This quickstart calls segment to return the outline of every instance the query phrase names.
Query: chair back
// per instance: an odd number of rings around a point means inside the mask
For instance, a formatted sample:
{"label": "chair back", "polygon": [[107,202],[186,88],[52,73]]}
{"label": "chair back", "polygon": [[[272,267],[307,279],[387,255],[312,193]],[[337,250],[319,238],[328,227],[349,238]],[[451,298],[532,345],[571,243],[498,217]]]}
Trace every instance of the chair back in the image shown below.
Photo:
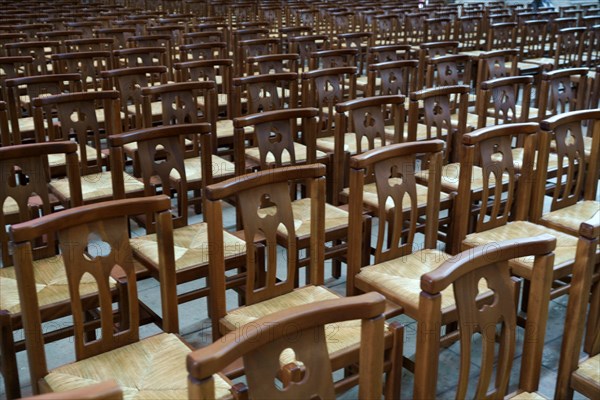
{"label": "chair back", "polygon": [[[530,120],[529,115],[533,81],[533,77],[529,76],[516,76],[512,77],[497,78],[481,82],[476,107],[478,118],[478,128],[486,127],[486,122],[489,117],[490,109],[493,110],[492,115],[495,125],[526,122]],[[521,105],[516,105],[520,99]]]}
{"label": "chair back", "polygon": [[215,343],[190,354],[187,359],[189,378],[189,397],[197,399],[212,399],[215,395],[215,382],[213,376],[238,358],[243,357],[247,380],[247,393],[250,398],[306,399],[313,398],[335,398],[334,384],[331,378],[332,371],[326,344],[327,329],[341,322],[353,320],[361,321],[359,364],[370,367],[360,369],[358,380],[359,386],[358,399],[372,399],[382,397],[383,344],[380,339],[384,331],[383,314],[385,303],[383,296],[374,292],[359,296],[316,302],[274,313],[253,322],[260,329],[254,329],[248,334],[237,331],[231,332]]}
{"label": "chair back", "polygon": [[[455,399],[466,399],[468,386],[474,379],[471,373],[474,339],[476,335],[481,337],[482,366],[476,379],[477,383],[473,399],[487,398],[500,399],[505,398],[515,356],[517,324],[515,293],[518,287],[511,274],[510,259],[534,256],[533,271],[540,280],[544,279],[546,284],[538,293],[530,293],[529,305],[539,302],[541,306],[536,308],[538,315],[528,315],[526,333],[535,337],[537,329],[545,332],[548,310],[556,240],[553,236],[545,234],[535,237],[498,242],[493,246],[480,246],[461,253],[421,277],[421,292],[419,300],[419,309],[432,316],[430,320],[420,321],[417,335],[423,335],[435,325],[441,304],[442,291],[452,286],[458,316],[460,348],[459,380]],[[530,370],[541,368],[541,353],[535,366],[531,364],[532,350],[538,344],[526,339],[523,349],[519,387],[518,392],[534,392],[539,382],[530,382]],[[429,364],[427,359],[422,359],[419,368],[437,377],[437,362]],[[415,389],[419,397],[424,393],[415,382]],[[536,320],[537,324],[530,323],[530,319]],[[417,347],[425,342],[417,341]]]}
{"label": "chair back", "polygon": [[[245,300],[248,305],[255,304],[290,292],[294,289],[298,258],[296,236],[290,191],[290,187],[301,181],[306,184],[310,193],[310,280],[311,284],[320,285],[324,280],[324,230],[325,166],[320,164],[304,165],[270,169],[240,176],[208,186],[205,191],[206,199],[206,216],[208,225],[209,241],[214,251],[210,252],[209,263],[211,273],[209,277],[211,290],[215,293],[211,315],[217,319],[226,315],[224,256],[225,249],[222,214],[222,201],[233,196],[239,206],[244,227],[243,238],[245,242],[246,262]],[[285,266],[285,275],[277,274],[277,262],[283,262]],[[284,245],[278,237],[280,231],[286,232]],[[279,243],[288,251],[283,255]]]}
{"label": "chair back", "polygon": [[543,73],[540,86],[539,105],[539,120],[545,117],[587,108],[586,99],[587,94],[588,68],[568,68]]}

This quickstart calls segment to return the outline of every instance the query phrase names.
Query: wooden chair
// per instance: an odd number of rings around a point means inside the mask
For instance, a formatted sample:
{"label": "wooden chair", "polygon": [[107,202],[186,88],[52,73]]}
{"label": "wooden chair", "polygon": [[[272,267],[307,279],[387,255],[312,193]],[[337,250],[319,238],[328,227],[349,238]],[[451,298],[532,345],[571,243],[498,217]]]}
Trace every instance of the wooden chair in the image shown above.
{"label": "wooden chair", "polygon": [[483,43],[482,44],[483,23],[482,16],[462,16],[456,19],[453,33],[456,36],[452,39],[461,43],[460,47],[461,53],[465,51],[479,51]]}
{"label": "wooden chair", "polygon": [[179,46],[180,52],[179,59],[183,62],[190,61],[205,60],[222,59],[226,57],[227,42],[208,42],[206,43],[202,43],[184,44]]}
{"label": "wooden chair", "polygon": [[[78,154],[80,161],[82,196],[85,204],[111,199],[114,195],[114,190],[112,182],[112,175],[120,174],[127,183],[127,192],[130,197],[140,196],[144,189],[142,184],[122,169],[110,171],[105,169],[107,161],[102,152],[102,139],[120,131],[119,110],[119,93],[115,91],[101,91],[99,92],[90,92],[70,93],[34,99],[34,110],[38,142],[46,141],[69,140],[69,135],[74,135],[79,146]],[[50,182],[50,190],[66,208],[71,196],[69,179],[60,176]],[[53,158],[48,160],[50,166],[59,168],[65,161],[60,158]],[[55,116],[42,111],[46,109],[52,109],[56,111]],[[97,109],[98,104],[104,105],[101,109]]]}
{"label": "wooden chair", "polygon": [[[0,224],[4,227],[17,223],[27,221],[40,215],[47,215],[51,213],[55,202],[51,197],[47,182],[51,179],[46,163],[49,156],[61,156],[66,159],[69,182],[73,194],[69,206],[81,205],[81,193],[75,143],[62,143],[39,143],[22,145],[17,144],[0,148],[0,165],[2,176],[6,177],[5,184],[0,187],[0,203],[2,207],[0,214]],[[0,349],[2,356],[0,360],[0,371],[3,375],[7,398],[20,398],[20,388],[17,365],[16,352],[24,349],[23,340],[15,340],[13,332],[22,328],[22,308],[18,298],[15,277],[16,272],[13,263],[14,244],[5,228],[0,233],[0,238],[3,268],[0,268],[0,280],[3,288],[0,298]],[[56,253],[53,235],[35,241],[32,245],[31,256],[35,258],[36,281],[42,285],[41,276],[45,273],[61,274],[61,256]],[[55,280],[45,282],[43,291],[39,289],[40,303],[44,311],[43,320],[50,320],[71,314],[69,310],[60,304],[68,295]],[[57,340],[63,337],[53,329],[48,332],[49,339]],[[85,292],[89,293],[87,286]]]}
{"label": "wooden chair", "polygon": [[289,52],[300,55],[299,70],[300,71],[304,72],[309,70],[310,58],[312,53],[322,50],[329,49],[328,35],[304,35],[302,36],[296,36],[288,38],[290,48]]}
{"label": "wooden chair", "polygon": [[83,91],[98,91],[102,89],[102,82],[100,72],[113,69],[112,54],[107,51],[92,51],[90,52],[77,52],[54,54],[50,56],[54,65],[52,69],[58,73],[81,73]]}
{"label": "wooden chair", "polygon": [[[466,398],[470,383],[477,382],[473,398],[544,398],[534,392],[538,388],[549,303],[549,293],[556,240],[548,234],[534,237],[495,242],[493,247],[480,246],[461,253],[420,277],[420,293],[417,299],[422,315],[417,328],[417,354],[422,354],[416,365],[414,391],[415,398],[435,398],[440,344],[439,326],[443,323],[443,312],[447,302],[453,301],[459,326],[460,352],[459,379],[455,398]],[[517,333],[516,292],[519,287],[511,276],[511,259],[532,259],[532,270],[536,278],[529,297],[530,311],[525,328],[527,338],[524,342],[519,381],[516,391],[507,395],[517,343]],[[473,351],[477,338],[481,336],[482,366],[477,377],[470,376]],[[493,298],[483,302],[477,301],[486,295]]]}
{"label": "wooden chair", "polygon": [[[383,343],[380,339],[384,331],[384,319],[382,314],[385,307],[385,301],[381,295],[371,293],[361,296],[328,300],[294,307],[265,316],[252,323],[259,328],[240,336],[242,330],[231,332],[218,341],[189,355],[187,361],[189,376],[189,398],[212,400],[215,387],[213,375],[239,358],[243,358],[247,380],[247,394],[256,398],[276,397],[281,398],[335,398],[335,383],[329,378],[332,374],[327,345],[328,327],[361,320],[359,364],[371,366],[360,369],[358,380],[359,387],[358,398],[363,399],[381,398],[383,384]],[[287,339],[292,336],[298,339],[291,342]]]}
{"label": "wooden chair", "polygon": [[[144,118],[142,114],[142,98],[141,89],[144,87],[156,86],[167,82],[167,66],[150,66],[148,67],[134,67],[122,68],[105,71],[101,71],[101,76],[103,80],[103,90],[115,90],[119,91],[120,95],[121,116],[122,130],[127,130],[140,128],[144,126]],[[154,115],[153,118],[159,119],[161,115]],[[133,171],[136,175],[138,171]]]}
{"label": "wooden chair", "polygon": [[121,27],[117,28],[105,28],[95,29],[94,32],[95,36],[99,38],[113,38],[114,42],[115,49],[123,49],[127,47],[127,41],[129,37],[133,36],[137,33],[134,28]]}
{"label": "wooden chair", "polygon": [[286,26],[278,29],[280,43],[280,47],[282,54],[286,54],[291,53],[291,47],[289,41],[291,37],[306,35],[309,35],[313,33],[312,27],[304,26]]}
{"label": "wooden chair", "polygon": [[[351,157],[350,165],[349,211],[350,215],[349,238],[349,260],[346,292],[351,295],[361,292],[378,291],[394,304],[386,310],[386,319],[403,312],[420,324],[423,318],[418,300],[419,287],[417,283],[422,274],[433,270],[451,256],[437,248],[441,169],[444,143],[439,140],[392,144]],[[365,255],[361,250],[361,235],[365,228],[360,218],[366,202],[373,204],[375,217],[379,219],[378,229],[373,233],[375,250]],[[415,164],[417,154],[425,156],[430,172],[427,188],[415,182]],[[453,298],[449,297],[444,300],[440,327],[456,321]],[[423,217],[428,221],[424,226],[425,241],[423,250],[414,246],[415,235]],[[416,353],[416,365],[426,358],[426,354]],[[414,364],[405,358],[404,364],[409,370],[414,370]]]}
{"label": "wooden chair", "polygon": [[[218,338],[236,329],[243,329],[258,318],[270,315],[278,311],[287,312],[296,305],[304,305],[322,300],[335,299],[340,297],[323,286],[324,274],[323,270],[325,231],[325,166],[309,165],[272,169],[238,177],[206,187],[206,214],[209,227],[209,239],[215,250],[210,257],[210,285],[215,294],[215,300],[211,305],[210,314],[213,321],[213,337]],[[245,307],[232,310],[227,309],[225,299],[224,250],[222,212],[222,200],[234,196],[241,212],[244,225],[243,237],[246,244],[246,262]],[[310,194],[310,219],[300,227],[308,234],[310,259],[310,284],[294,290],[297,271],[296,231],[290,195],[290,185],[295,186],[298,181],[306,183]],[[328,337],[328,349],[332,372],[359,362],[357,345],[360,341],[356,324],[345,323],[334,333]],[[401,349],[398,341],[401,337],[396,326],[390,325],[380,342],[388,352],[383,366],[387,376],[384,390],[387,398],[399,395]],[[285,231],[287,235],[285,276],[277,280],[275,268],[281,253],[277,245],[281,243],[278,237]],[[337,381],[336,386],[338,392],[348,389],[352,383]],[[265,240],[257,246],[255,240],[258,232]],[[257,259],[257,249],[263,252]]]}
{"label": "wooden chair", "polygon": [[83,400],[81,399],[90,400],[123,400],[123,394],[122,389],[118,386],[114,380],[110,380],[79,389],[76,389],[65,392],[55,393],[47,393],[25,398],[23,400]]}
{"label": "wooden chair", "polygon": [[[547,43],[549,35],[549,25],[547,20],[530,20],[522,23],[520,29],[521,33],[520,40],[520,59],[525,61],[531,59],[536,59],[543,58],[547,52]],[[519,69],[526,73],[540,73],[540,65],[535,63],[528,68],[523,68],[523,64]]]}
{"label": "wooden chair", "polygon": [[32,107],[32,100],[37,97],[57,94],[69,92],[76,92],[81,90],[81,74],[50,74],[46,75],[28,76],[9,79],[4,80],[8,92],[7,101],[9,109],[10,127],[13,137],[13,143],[22,143],[24,139],[30,139],[35,137],[33,112]]}
{"label": "wooden chair", "polygon": [[[571,292],[568,303],[556,385],[555,398],[572,399],[574,390],[589,398],[596,398],[600,393],[600,378],[598,374],[598,367],[600,347],[600,331],[598,323],[598,304],[600,297],[600,286],[597,282],[593,285],[594,261],[600,235],[599,223],[595,221],[594,223],[582,223],[579,229],[580,237],[577,248],[577,254],[582,260],[573,267],[571,286]],[[585,350],[589,356],[580,362],[580,350],[583,339],[585,317],[591,297],[593,304],[589,311],[588,318],[588,333],[592,342],[591,348]],[[594,323],[590,327],[590,322]]]}
{"label": "wooden chair", "polygon": [[24,41],[28,37],[24,33],[12,32],[5,32],[0,34],[0,56],[3,57],[9,56],[6,47],[5,49],[6,44],[20,42]]}
{"label": "wooden chair", "polygon": [[[12,227],[11,233],[15,241],[15,259],[18,270],[17,282],[23,311],[23,324],[28,333],[26,340],[31,379],[34,393],[75,389],[108,379],[114,379],[123,389],[144,395],[176,396],[186,390],[184,359],[190,349],[178,336],[178,317],[175,297],[174,262],[170,202],[167,197],[156,197],[111,201],[70,209],[41,218],[31,223],[24,223]],[[65,267],[67,284],[70,295],[63,304],[72,311],[75,334],[74,341],[76,361],[48,371],[41,324],[39,295],[31,287],[34,283],[30,241],[42,235],[57,232]],[[127,216],[141,213],[155,213],[159,235],[161,285],[162,333],[140,340],[139,328],[140,322],[135,270],[129,236]],[[93,326],[101,329],[101,336],[91,342],[86,336],[86,321],[82,319],[84,307],[79,289],[82,278],[96,288],[99,306],[98,317]],[[117,299],[119,314],[114,314],[110,274],[117,269],[126,285]],[[134,372],[128,368],[133,364],[142,369]],[[105,251],[93,251],[102,247]]]}
{"label": "wooden chair", "polygon": [[[140,167],[145,196],[153,196],[159,189],[163,193],[176,198],[176,205],[171,211],[174,229],[172,235],[176,252],[172,279],[179,284],[206,277],[209,272],[207,267],[209,252],[207,232],[207,225],[203,222],[190,224],[188,216],[190,202],[188,191],[193,190],[198,191],[217,180],[233,176],[233,165],[219,157],[212,155],[211,132],[211,125],[207,123],[186,123],[188,124],[168,125],[132,131],[109,137],[111,152],[112,167],[116,170],[123,169],[124,146],[136,142],[139,150]],[[151,215],[141,215],[135,219],[141,220],[146,229],[146,234],[129,239],[135,259],[150,271],[150,275],[157,279],[161,278],[160,254],[157,250],[161,235],[156,229],[156,222]],[[243,267],[243,256],[244,242],[236,236],[226,233],[227,270]],[[177,302],[181,303],[208,296],[211,289],[205,286],[177,294]],[[124,189],[126,182],[118,175],[114,175],[115,198],[124,198],[126,194]],[[191,140],[192,145],[187,148],[185,144],[186,139]]]}
{"label": "wooden chair", "polygon": [[[600,109],[573,111],[554,116],[545,120],[540,123],[541,129],[538,139],[538,148],[539,152],[537,173],[531,211],[531,221],[572,235],[577,235],[581,224],[594,218],[600,204],[596,199],[598,185],[600,126]],[[544,204],[545,186],[548,178],[554,178],[548,174],[551,150],[556,158],[565,160],[562,167],[556,171],[556,181],[550,194],[552,198],[549,209]],[[589,122],[587,129],[592,132],[592,136],[584,136],[585,122]]]}
{"label": "wooden chair", "polygon": [[[335,105],[343,101],[356,98],[356,67],[337,67],[310,71],[302,73],[302,105],[308,107],[316,107],[319,111],[319,125],[317,138],[329,137],[334,135],[335,110]],[[317,148],[320,144],[317,140]]]}
{"label": "wooden chair", "polygon": [[549,57],[545,57],[528,59],[522,61],[541,65],[546,69],[556,69],[574,67],[580,67],[582,64],[582,57],[584,38],[587,29],[579,27],[561,29],[556,35],[557,38],[555,47],[553,46]]}
{"label": "wooden chair", "polygon": [[542,75],[539,99],[539,110],[543,111],[538,113],[538,120],[542,120],[548,117],[567,112],[585,109],[587,108],[587,97],[588,68],[569,68],[545,72]]}
{"label": "wooden chair", "polygon": [[31,56],[33,59],[31,66],[32,71],[35,71],[35,75],[44,75],[53,73],[50,57],[51,54],[55,54],[60,52],[60,43],[57,41],[33,41],[29,42],[10,43],[5,45],[9,56]]}
{"label": "wooden chair", "polygon": [[[491,79],[480,83],[480,89],[478,94],[476,108],[478,116],[477,128],[502,124],[526,122],[532,120],[536,120],[541,116],[538,116],[539,110],[533,107],[530,107],[533,78],[529,76],[513,76],[509,77]],[[516,104],[520,100],[521,104]]]}
{"label": "wooden chair", "polygon": [[443,56],[457,53],[458,51],[459,42],[453,41],[442,41],[440,42],[432,42],[420,43],[418,51],[418,61],[419,59],[417,78],[417,89],[419,90],[423,88],[425,84],[425,75],[428,62],[431,58]]}
{"label": "wooden chair", "polygon": [[373,34],[372,32],[362,32],[351,32],[341,33],[337,36],[340,42],[341,49],[342,48],[356,49],[358,51],[357,58],[357,63],[359,75],[366,75],[367,71],[369,49],[371,46]]}
{"label": "wooden chair", "polygon": [[485,49],[486,51],[517,48],[517,22],[499,22],[490,24],[487,35]]}
{"label": "wooden chair", "polygon": [[253,75],[258,74],[262,75],[272,73],[298,73],[298,64],[301,57],[297,54],[269,54],[253,57],[249,57],[246,61],[247,68],[246,75]]}
{"label": "wooden chair", "polygon": [[8,119],[8,109],[5,101],[0,101],[0,147],[4,147],[9,146],[16,143],[12,142],[9,128]]}
{"label": "wooden chair", "polygon": [[426,18],[424,21],[423,30],[424,32],[423,41],[427,42],[434,41],[445,41],[452,40],[452,33],[453,21],[451,18],[444,16],[446,17],[432,18]]}
{"label": "wooden chair", "polygon": [[114,38],[95,38],[91,37],[89,38],[69,40],[65,41],[66,51],[69,52],[98,51],[108,51],[112,53],[114,46]]}
{"label": "wooden chair", "polygon": [[[401,95],[408,96],[410,92],[416,91],[417,81],[418,60],[400,60],[398,61],[389,61],[370,64],[368,68],[369,70],[368,76],[367,91],[367,96],[386,95]],[[360,86],[357,79],[357,87]]]}
{"label": "wooden chair", "polygon": [[248,58],[264,55],[277,54],[279,51],[279,40],[276,38],[270,38],[262,38],[242,40],[238,43],[239,48],[236,53],[237,57],[236,64],[236,77],[242,77],[248,68],[246,64]]}
{"label": "wooden chair", "polygon": [[342,49],[323,50],[315,52],[310,55],[310,70],[329,68],[342,67],[357,67],[357,62],[358,50],[346,48],[340,48]]}
{"label": "wooden chair", "polygon": [[233,89],[232,81],[233,75],[233,60],[229,59],[216,59],[212,60],[207,60],[183,62],[174,64],[174,68],[178,82],[195,81],[214,81],[217,85],[217,143],[219,148],[224,148],[224,152],[231,152],[233,147],[233,101],[232,97]]}
{"label": "wooden chair", "polygon": [[479,93],[480,83],[492,79],[519,75],[518,64],[519,51],[515,49],[508,49],[506,50],[498,50],[487,52],[481,52],[477,57],[477,65],[476,92]]}
{"label": "wooden chair", "polygon": [[446,141],[444,162],[455,161],[458,157],[457,146],[467,127],[467,114],[469,87],[464,85],[437,87],[410,93],[410,99],[407,128],[404,132],[403,141],[408,142],[435,139],[441,139]]}
{"label": "wooden chair", "polygon": [[411,46],[406,44],[396,44],[392,45],[371,46],[368,50],[368,64],[379,63],[389,61],[393,61],[406,60],[410,58]]}
{"label": "wooden chair", "polygon": [[147,67],[154,66],[166,66],[170,69],[170,60],[166,48],[162,47],[136,47],[132,48],[120,49],[112,51],[115,62],[115,66],[118,68]]}
{"label": "wooden chair", "polygon": [[467,55],[458,54],[454,55],[450,55],[434,57],[428,59],[425,74],[425,87],[435,87],[457,85],[470,85],[472,77],[471,72],[472,58]]}
{"label": "wooden chair", "polygon": [[[528,221],[532,199],[531,186],[533,179],[533,166],[534,146],[540,125],[533,123],[525,123],[483,128],[464,135],[460,170],[458,195],[456,199],[453,218],[470,223],[455,224],[456,245],[465,249],[496,242],[500,240],[512,240],[547,233],[557,238],[556,255],[553,266],[553,279],[558,285],[551,290],[551,299],[569,292],[569,285],[562,284],[557,281],[568,277],[574,264],[579,262],[576,253],[577,237]],[[533,282],[531,260],[512,260],[513,274],[525,278],[524,295],[525,299],[529,287]],[[522,167],[517,171],[514,166],[510,142],[520,135],[524,135],[524,153]],[[478,181],[474,173],[473,165],[481,165],[482,181]],[[472,189],[478,185],[482,193],[475,201]],[[522,303],[522,308],[525,312],[526,303]],[[502,185],[497,184],[502,181]]]}

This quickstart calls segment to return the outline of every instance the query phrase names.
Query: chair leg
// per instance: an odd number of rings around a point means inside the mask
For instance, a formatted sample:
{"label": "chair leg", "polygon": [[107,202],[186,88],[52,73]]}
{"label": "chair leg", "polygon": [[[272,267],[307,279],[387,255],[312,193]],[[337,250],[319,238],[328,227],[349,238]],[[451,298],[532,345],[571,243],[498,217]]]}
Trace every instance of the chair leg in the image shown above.
{"label": "chair leg", "polygon": [[389,329],[393,331],[393,345],[390,353],[391,369],[386,375],[384,391],[384,396],[385,400],[400,399],[401,395],[401,385],[403,365],[403,354],[404,332],[404,326],[397,322],[390,323]]}
{"label": "chair leg", "polygon": [[18,371],[11,318],[9,314],[4,311],[0,311],[0,372],[4,379],[7,399],[15,399],[21,397],[19,378]]}
{"label": "chair leg", "polygon": [[590,301],[590,309],[588,314],[588,318],[584,343],[584,351],[589,354],[597,354],[600,350],[600,337],[597,333],[600,326],[600,281],[597,281],[592,287],[592,293]]}

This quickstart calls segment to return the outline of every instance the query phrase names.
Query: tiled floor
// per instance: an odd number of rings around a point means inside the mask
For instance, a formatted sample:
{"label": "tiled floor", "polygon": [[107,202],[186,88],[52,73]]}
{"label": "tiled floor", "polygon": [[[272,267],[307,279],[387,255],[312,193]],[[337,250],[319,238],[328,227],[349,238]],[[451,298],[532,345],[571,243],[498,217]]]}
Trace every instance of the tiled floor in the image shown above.
{"label": "tiled floor", "polygon": [[[564,323],[567,297],[563,297],[551,302],[541,378],[539,392],[549,398],[553,397],[560,351],[561,339]],[[206,299],[199,299],[179,306],[181,335],[194,347],[202,347],[211,343],[210,322],[207,316]],[[440,368],[438,382],[438,397],[444,399],[455,398],[455,391],[458,379],[458,368],[460,353],[459,344],[455,343],[440,353]],[[52,368],[74,360],[73,344],[69,338],[46,346],[48,364]],[[160,302],[158,282],[152,279],[147,279],[138,283],[139,298],[160,314]],[[404,351],[406,357],[414,357],[416,332],[416,322],[404,315],[396,318],[405,325],[405,336]],[[18,354],[19,371],[24,396],[31,393],[29,374],[25,351]],[[474,346],[473,364],[471,370],[470,395],[474,391],[478,374],[480,356],[475,345]],[[413,378],[411,373],[404,371],[402,381],[402,398],[412,398],[412,390]],[[328,278],[326,285],[343,295],[345,291],[345,275],[340,279]],[[511,382],[512,388],[518,380],[521,352],[518,347]],[[235,225],[233,208],[227,208],[225,212],[224,223],[230,227]],[[142,336],[148,336],[160,331],[154,325],[142,326]],[[179,286],[179,290],[184,291],[205,284],[201,280]],[[228,293],[228,305],[233,308],[237,300],[234,293]],[[342,395],[342,399],[352,399],[357,397],[356,389]],[[52,322],[47,328],[54,328],[62,324],[69,324],[69,319]],[[0,399],[4,399],[4,386],[0,375]],[[518,346],[522,345],[522,336],[523,330],[519,330]],[[186,368],[183,359],[181,368]]]}

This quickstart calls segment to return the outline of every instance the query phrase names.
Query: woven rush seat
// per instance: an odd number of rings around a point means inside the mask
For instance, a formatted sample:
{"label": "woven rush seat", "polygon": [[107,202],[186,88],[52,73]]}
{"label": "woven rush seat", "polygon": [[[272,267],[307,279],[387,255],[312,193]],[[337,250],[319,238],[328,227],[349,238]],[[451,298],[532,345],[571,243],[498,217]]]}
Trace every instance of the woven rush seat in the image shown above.
{"label": "woven rush seat", "polygon": [[[111,172],[104,172],[83,176],[81,180],[82,197],[84,202],[94,201],[106,197],[112,197],[113,190],[112,185]],[[70,199],[70,192],[68,179],[65,178],[53,180],[49,183],[52,189],[63,201]],[[131,194],[138,192],[143,193],[144,189],[144,185],[139,181],[130,175],[123,172],[123,177],[126,194]]]}
{"label": "woven rush seat", "polygon": [[[219,120],[216,123],[216,130],[217,138],[222,138],[229,137],[233,138],[234,132],[233,120],[229,119]],[[246,134],[250,134],[254,131],[252,127],[245,127],[244,130]]]}
{"label": "woven rush seat", "polygon": [[[356,278],[356,285],[362,290],[369,291],[373,287],[390,299],[397,298],[402,299],[402,304],[408,305],[416,313],[419,308],[419,299],[421,291],[420,283],[422,275],[435,269],[445,261],[454,257],[446,253],[435,249],[427,249],[417,251],[403,257],[362,268]],[[455,300],[452,285],[442,292],[441,310],[455,305]],[[480,293],[487,291],[487,286],[483,283],[479,283]]]}
{"label": "woven rush seat", "polygon": [[[162,105],[160,101],[155,101],[157,102],[151,102],[151,110],[152,116],[158,116],[162,115],[163,109],[162,110]],[[135,105],[131,105],[127,106],[128,113],[135,115],[136,113],[136,106]]]}
{"label": "woven rush seat", "polygon": [[[209,245],[207,227],[207,223],[198,223],[178,228],[173,230],[173,236],[175,263],[175,267],[176,271],[208,262],[209,258]],[[130,239],[130,243],[136,257],[158,266],[158,247],[156,234],[152,234]],[[224,254],[226,258],[239,255],[245,253],[246,249],[246,245],[244,241],[224,230]]]}
{"label": "woven rush seat", "polygon": [[[29,132],[34,131],[35,127],[34,126],[34,118],[32,117],[20,117],[19,119],[18,117],[19,132]],[[9,124],[9,129],[12,133],[12,124]]]}
{"label": "woven rush seat", "polygon": [[13,198],[9,197],[7,197],[4,202],[2,206],[2,211],[5,216],[13,214],[18,213],[19,209],[18,204]]}
{"label": "woven rush seat", "polygon": [[[460,172],[460,163],[453,163],[442,166],[442,176],[441,181],[442,189],[455,192],[458,191]],[[471,190],[475,191],[483,189],[483,171],[481,167],[473,165],[471,185]],[[427,181],[429,176],[429,170],[424,170],[415,174],[420,180]],[[489,179],[489,185],[491,186],[495,185],[495,175],[490,174]],[[504,173],[502,180],[504,184],[509,182],[508,174]]]}
{"label": "woven rush seat", "polygon": [[[554,58],[542,57],[537,58],[527,59],[526,63],[536,65],[554,65]],[[524,63],[520,63],[518,64],[522,64]]]}
{"label": "woven rush seat", "polygon": [[600,382],[600,354],[598,354],[593,357],[589,358],[583,362],[579,364],[578,369],[574,372],[577,376],[590,381],[595,382]]}
{"label": "woven rush seat", "polygon": [[[520,70],[523,70],[536,69],[540,67],[540,64],[529,62],[518,62],[516,67]],[[509,71],[512,67],[512,62],[510,61],[506,61],[505,64],[505,68]]]}
{"label": "woven rush seat", "polygon": [[511,397],[512,400],[546,400],[546,398],[535,392],[522,392],[515,396]]}
{"label": "woven rush seat", "polygon": [[[463,244],[469,247],[474,247],[506,240],[536,236],[546,233],[556,237],[557,241],[555,252],[555,258],[554,265],[557,266],[569,262],[575,259],[578,238],[555,230],[525,221],[514,221],[502,226],[482,232],[467,235]],[[511,261],[511,265],[526,269],[531,270],[533,266],[533,258],[527,258],[523,259],[515,259]]]}
{"label": "woven rush seat", "polygon": [[[55,392],[60,392],[79,388],[110,379],[114,379],[123,391],[124,400],[143,399],[178,399],[187,398],[187,372],[185,366],[186,357],[191,351],[176,335],[162,333],[132,344],[86,359],[54,369],[44,379],[46,384]],[[215,389],[215,399],[225,398],[230,395],[230,384],[219,375],[214,375]]]}
{"label": "woven rush seat", "polygon": [[[379,208],[379,200],[377,192],[376,183],[365,184],[363,190],[363,202],[368,206],[372,208]],[[427,186],[416,184],[416,191],[417,197],[416,201],[416,207],[424,207],[427,203],[427,196],[428,190]],[[411,203],[408,195],[403,197],[403,211],[410,211],[411,207]],[[386,202],[386,211],[391,211],[394,206],[393,199],[392,201],[389,197]],[[442,202],[450,199],[450,197],[447,193],[441,192],[440,195],[440,202]],[[350,196],[350,188],[346,188],[341,192],[346,196]],[[401,181],[401,178],[391,178],[389,183],[393,184],[394,180]]]}
{"label": "woven rush seat", "polygon": [[[357,153],[357,141],[356,134],[352,132],[344,133],[344,143],[343,150],[353,155]],[[319,138],[316,142],[317,148],[325,152],[330,153],[335,152],[335,137],[331,136],[329,137]],[[361,149],[368,149],[368,138],[364,135],[361,141]],[[382,143],[380,138],[375,138],[374,143],[374,148],[381,147]]]}
{"label": "woven rush seat", "polygon": [[[295,162],[300,163],[306,162],[307,158],[307,147],[300,143],[294,142]],[[247,157],[258,164],[260,164],[260,152],[258,147],[253,147],[245,150],[245,153]],[[282,155],[282,159],[281,161],[283,164],[290,163],[290,155],[286,150]],[[275,159],[272,153],[268,153],[266,156],[266,163],[274,163]],[[328,156],[323,152],[318,150],[316,152],[316,159],[322,159]]]}
{"label": "woven rush seat", "polygon": [[[221,323],[228,332],[253,322],[260,318],[278,311],[301,305],[312,303],[320,301],[339,298],[340,296],[321,286],[317,286],[309,285],[272,299],[236,309],[230,312],[221,319]],[[339,351],[360,343],[360,333],[361,327],[360,320],[337,323],[333,326],[326,327],[327,337],[327,347],[330,355]]]}
{"label": "woven rush seat", "polygon": [[[523,162],[524,149],[520,147],[512,149],[513,163],[516,169],[521,169]],[[549,153],[549,156],[547,170],[556,170],[558,167],[558,158],[557,154],[553,153]],[[536,149],[534,156],[533,170],[536,170],[537,168],[538,151]],[[563,161],[563,167],[568,167],[569,163],[568,159],[564,158]],[[492,155],[492,160],[497,160],[497,156]]]}
{"label": "woven rush seat", "polygon": [[544,222],[564,227],[571,231],[577,232],[580,227],[581,221],[588,221],[594,217],[593,223],[600,224],[600,202],[591,200],[586,200],[558,210],[545,214],[541,218],[540,222],[544,224]]}
{"label": "woven rush seat", "polygon": [[[57,302],[68,301],[69,297],[69,289],[63,261],[61,255],[56,256],[34,261],[33,264],[36,290],[40,308]],[[15,268],[13,267],[0,268],[0,310],[5,310],[13,314],[20,313],[21,307],[19,299]],[[83,276],[79,288],[81,297],[93,293],[97,290],[96,281],[90,274]],[[110,282],[111,289],[115,287],[115,282],[111,277]]]}
{"label": "woven rush seat", "polygon": [[[297,237],[304,237],[310,235],[310,223],[311,219],[310,198],[303,198],[292,202],[292,210],[294,221],[295,232]],[[348,225],[349,216],[348,212],[332,205],[325,203],[325,229],[326,231],[338,228],[342,228]],[[278,232],[283,235],[286,235],[286,231],[282,224],[278,228]]]}
{"label": "woven rush seat", "polygon": [[[235,167],[233,163],[216,155],[211,156],[212,177],[216,178],[228,175],[233,175],[235,172]],[[201,181],[202,177],[202,169],[201,160],[198,156],[193,158],[186,158],[184,161],[184,165],[186,174],[186,178],[189,183]],[[176,170],[172,170],[170,174],[171,179],[176,180],[180,178],[179,174]]]}
{"label": "woven rush seat", "polygon": [[[48,163],[50,167],[64,166],[66,163],[64,154],[52,154],[48,156]],[[97,153],[95,148],[88,145],[86,145],[85,148],[87,160],[95,162],[97,159]],[[102,154],[103,159],[107,158],[106,154]],[[79,156],[79,148],[77,151],[78,158]],[[81,160],[81,158],[78,159]]]}
{"label": "woven rush seat", "polygon": [[[427,133],[427,126],[423,124],[417,123],[416,141],[423,140],[428,140]],[[385,128],[385,132],[386,136],[390,137],[390,138],[394,136],[394,129],[391,125]],[[405,128],[403,133],[404,141],[408,141],[408,131],[405,124]],[[442,137],[447,137],[447,129],[441,129]],[[436,137],[435,130],[433,126],[431,131],[432,139]]]}

